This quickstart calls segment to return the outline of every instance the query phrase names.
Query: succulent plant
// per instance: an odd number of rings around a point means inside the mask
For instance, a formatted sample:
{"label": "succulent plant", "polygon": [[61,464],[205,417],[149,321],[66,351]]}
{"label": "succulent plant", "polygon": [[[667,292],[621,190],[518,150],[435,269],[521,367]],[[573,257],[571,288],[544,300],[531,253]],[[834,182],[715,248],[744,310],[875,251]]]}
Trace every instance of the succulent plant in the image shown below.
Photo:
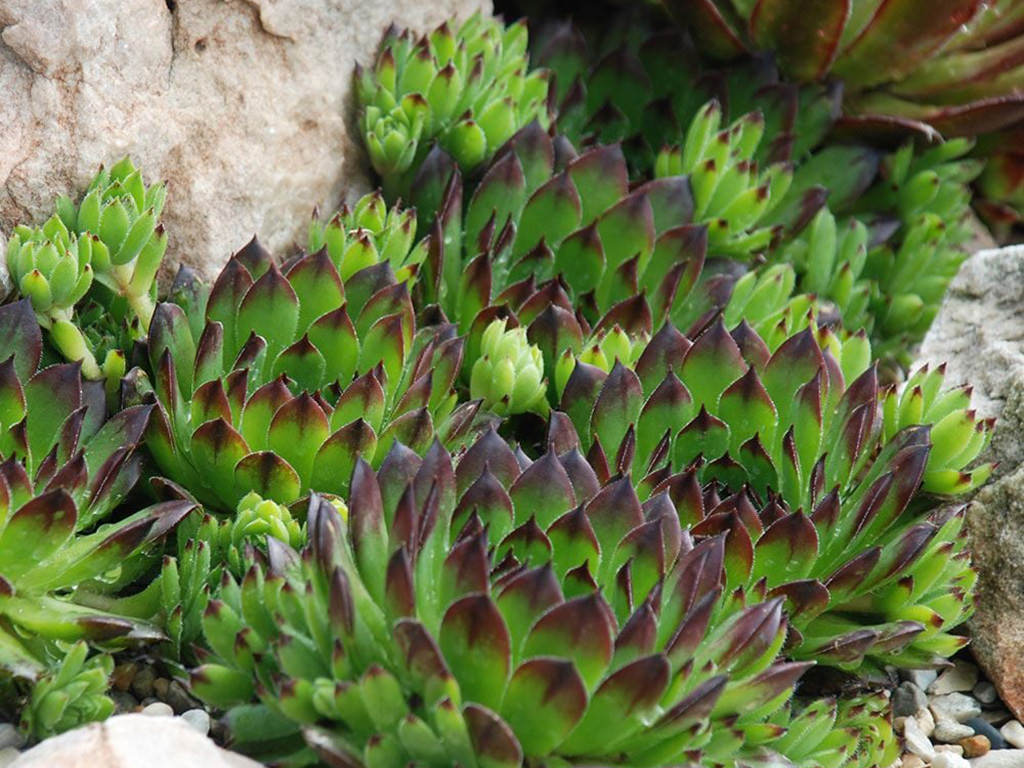
{"label": "succulent plant", "polygon": [[[115,645],[160,639],[157,627],[117,612],[114,597],[150,564],[149,551],[194,505],[185,501],[160,504],[106,522],[140,477],[140,458],[135,452],[151,409],[146,406],[125,409],[106,421],[102,384],[82,381],[78,364],[57,364],[37,371],[42,348],[42,336],[28,298],[0,308],[0,402],[0,595],[0,666],[9,676],[37,679],[55,659],[56,643],[84,639],[97,643]],[[68,682],[68,676],[91,680],[96,673],[84,673],[76,650],[60,673],[38,691],[34,728],[51,729],[58,723],[74,722],[80,711],[94,711],[94,687]],[[65,721],[62,706],[71,707]]]}
{"label": "succulent plant", "polygon": [[[166,187],[162,182],[146,187],[141,173],[127,156],[107,170],[102,167],[90,184],[81,203],[77,206],[66,196],[57,201],[57,214],[66,228],[81,238],[89,236],[93,242],[92,265],[96,282],[106,288],[115,297],[126,303],[130,311],[130,323],[137,324],[136,337],[143,338],[154,310],[156,290],[155,278],[167,246],[167,237],[159,223],[166,196]],[[107,300],[102,305],[109,311],[116,311]]]}
{"label": "succulent plant", "polygon": [[41,325],[49,331],[48,338],[64,358],[82,364],[82,373],[89,379],[107,379],[111,396],[125,370],[125,357],[135,340],[144,339],[153,311],[156,288],[155,278],[167,245],[167,238],[158,222],[166,194],[163,183],[146,188],[140,174],[127,157],[108,170],[101,167],[78,207],[67,196],[57,200],[56,213],[40,227],[16,226],[7,251],[7,267],[21,295],[30,298]]}
{"label": "succulent plant", "polygon": [[106,695],[114,665],[113,658],[106,653],[88,658],[89,649],[87,643],[79,641],[73,644],[58,665],[34,684],[22,714],[20,727],[34,738],[41,739],[78,727],[86,723],[105,719],[114,713],[114,701]]}
{"label": "succulent plant", "polygon": [[414,280],[420,264],[426,256],[428,240],[424,239],[417,242],[415,238],[417,225],[416,211],[395,206],[388,208],[381,193],[377,191],[361,197],[351,209],[345,206],[325,223],[314,218],[309,229],[308,248],[310,253],[315,253],[324,247],[343,281],[347,281],[360,270],[385,262],[389,264],[399,282]]}
{"label": "succulent plant", "polygon": [[[572,431],[562,415],[553,421],[551,449],[523,470],[515,454],[493,431],[483,435],[455,466],[437,442],[422,460],[396,442],[377,475],[361,460],[352,475],[348,520],[314,494],[308,507],[309,544],[298,554],[269,538],[266,558],[257,558],[242,580],[225,579],[202,621],[213,655],[192,674],[193,691],[215,706],[229,707],[235,737],[252,748],[285,750],[287,734],[301,728],[309,747],[334,765],[500,765],[585,763],[651,765],[695,760],[702,747],[729,757],[780,734],[763,721],[790,697],[794,681],[809,664],[774,662],[787,633],[779,599],[764,601],[757,591],[721,596],[725,540],[718,536],[696,545],[682,529],[668,491],[641,502],[625,477],[602,484],[571,443]],[[730,726],[708,730],[709,720]]]}
{"label": "succulent plant", "polygon": [[538,409],[543,413],[546,409],[547,382],[543,378],[544,374],[543,359],[539,348],[527,341],[526,330],[522,328],[506,330],[506,320],[494,320],[488,326],[481,337],[481,356],[473,365],[470,382],[470,397],[482,399],[484,407],[500,415],[520,413]]}
{"label": "succulent plant", "polygon": [[[744,322],[730,334],[720,317],[692,341],[668,326],[655,335],[632,369],[617,363],[610,372],[578,362],[562,391],[560,406],[575,423],[592,463],[610,472],[633,472],[641,494],[658,489],[672,472],[690,476],[690,509],[676,505],[694,536],[726,534],[732,565],[728,582],[733,587],[762,584],[791,600],[791,655],[854,668],[865,660],[896,664],[928,663],[959,648],[964,639],[948,634],[970,611],[970,589],[974,579],[959,535],[963,514],[935,510],[922,493],[947,498],[970,491],[989,477],[991,464],[969,469],[991,436],[992,423],[975,417],[967,388],[943,391],[943,370],[920,371],[900,390],[881,391],[864,335],[840,340],[827,329],[805,328],[773,348]],[[708,483],[717,483],[720,489],[708,497]],[[770,554],[777,547],[787,555]]]}
{"label": "succulent plant", "polygon": [[[159,615],[159,620],[171,644],[169,655],[171,662],[180,659],[201,634],[200,621],[208,603],[210,591],[218,586],[225,572],[239,579],[245,574],[246,547],[263,546],[266,537],[272,537],[297,549],[305,543],[305,529],[286,507],[251,493],[240,501],[233,517],[221,521],[209,514],[191,516],[178,526],[175,555],[164,555],[160,577],[150,587],[158,601],[151,610]],[[332,499],[344,515],[344,503]]]}
{"label": "succulent plant", "polygon": [[147,443],[162,472],[212,509],[230,513],[249,492],[286,505],[312,490],[342,494],[356,456],[382,457],[395,438],[425,450],[436,431],[452,440],[470,425],[478,404],[469,403],[456,410],[452,386],[461,364],[463,342],[450,326],[434,326],[417,334],[407,284],[396,282],[387,261],[359,270],[344,284],[325,250],[295,260],[282,271],[255,242],[229,260],[205,301],[206,325],[197,333],[182,307],[166,302],[157,308],[148,338],[156,404]]}
{"label": "succulent plant", "polygon": [[776,2],[769,7],[730,0],[663,0],[664,7],[693,32],[693,39],[702,50],[717,59],[730,59],[756,51],[772,51],[782,71],[792,78],[805,81],[821,80],[829,76],[841,79],[846,93],[845,108],[852,122],[925,124],[948,136],[972,134],[999,129],[1024,118],[1024,100],[1020,89],[1024,68],[1019,59],[1023,13],[1013,0],[985,3],[978,0],[950,0],[939,5],[911,0],[895,3],[864,0],[823,4]]}
{"label": "succulent plant", "polygon": [[548,74],[542,70],[530,70],[527,52],[527,29],[524,21],[506,27],[500,22],[475,13],[454,32],[447,22],[418,40],[409,30],[388,29],[373,68],[357,69],[356,80],[361,110],[361,125],[371,161],[390,199],[407,194],[413,175],[435,141],[468,173],[487,161],[518,129],[535,119],[548,122]]}

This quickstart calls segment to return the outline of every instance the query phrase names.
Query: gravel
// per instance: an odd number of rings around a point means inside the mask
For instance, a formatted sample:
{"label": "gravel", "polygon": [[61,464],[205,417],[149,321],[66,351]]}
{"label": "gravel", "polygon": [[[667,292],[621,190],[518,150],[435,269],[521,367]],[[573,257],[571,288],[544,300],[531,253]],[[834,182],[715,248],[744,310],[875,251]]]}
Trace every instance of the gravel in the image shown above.
{"label": "gravel", "polygon": [[979,671],[977,666],[968,662],[958,660],[954,662],[954,666],[943,671],[933,683],[927,688],[927,692],[932,695],[941,695],[959,692],[968,692],[972,690],[979,680]]}
{"label": "gravel", "polygon": [[157,701],[146,706],[141,710],[142,714],[150,716],[166,716],[170,717],[174,715],[173,709],[166,703]]}
{"label": "gravel", "polygon": [[910,716],[927,707],[928,699],[924,692],[916,685],[909,681],[905,681],[892,693],[893,716]]}
{"label": "gravel", "polygon": [[205,710],[196,708],[183,712],[180,716],[182,720],[204,736],[208,734],[210,729],[211,720],[209,715]]}

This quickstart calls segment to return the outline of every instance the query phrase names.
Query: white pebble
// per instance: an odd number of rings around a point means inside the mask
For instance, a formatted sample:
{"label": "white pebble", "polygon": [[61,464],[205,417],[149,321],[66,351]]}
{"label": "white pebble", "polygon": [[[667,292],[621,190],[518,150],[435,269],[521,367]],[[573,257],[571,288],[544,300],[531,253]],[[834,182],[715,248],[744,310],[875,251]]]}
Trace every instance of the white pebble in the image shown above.
{"label": "white pebble", "polygon": [[942,695],[957,692],[971,691],[979,679],[979,672],[977,666],[968,662],[957,660],[954,666],[943,671],[927,690],[929,694]]}
{"label": "white pebble", "polygon": [[985,755],[980,757],[971,759],[969,762],[972,768],[1024,768],[1024,750],[992,750]]}
{"label": "white pebble", "polygon": [[982,680],[975,685],[972,691],[973,696],[980,702],[985,705],[996,703],[998,696],[995,686],[989,681]]}
{"label": "white pebble", "polygon": [[914,754],[908,754],[903,754],[902,761],[902,768],[925,768],[926,764],[920,757]]}
{"label": "white pebble", "polygon": [[936,726],[936,721],[930,709],[924,708],[915,713],[914,717],[922,732],[926,737],[931,738]]}
{"label": "white pebble", "polygon": [[937,753],[931,764],[932,768],[970,768],[971,764],[964,758],[954,752],[947,751],[943,751]]}
{"label": "white pebble", "polygon": [[981,707],[974,699],[961,693],[951,693],[946,695],[934,696],[930,699],[930,707],[937,722],[944,719],[953,720],[963,722],[973,717],[981,715]]}
{"label": "white pebble", "polygon": [[933,734],[933,738],[937,741],[943,742],[951,744],[960,740],[974,735],[974,729],[970,727],[948,719],[942,718],[937,721]]}
{"label": "white pebble", "polygon": [[1018,720],[1011,720],[1000,728],[1000,733],[1007,742],[1013,746],[1019,748],[1024,749],[1024,726]]}
{"label": "white pebble", "polygon": [[15,726],[9,723],[2,723],[0,726],[0,749],[11,747],[18,749],[25,745],[25,737]]}
{"label": "white pebble", "polygon": [[195,730],[204,736],[208,734],[210,727],[210,716],[205,710],[196,708],[186,711],[179,717]]}
{"label": "white pebble", "polygon": [[171,706],[163,702],[158,701],[148,705],[141,710],[141,713],[148,716],[164,716],[171,717],[174,713]]}
{"label": "white pebble", "polygon": [[934,747],[937,754],[942,753],[954,754],[963,757],[964,751],[963,747],[957,744],[936,744]]}
{"label": "white pebble", "polygon": [[6,768],[6,766],[11,765],[20,755],[19,750],[12,746],[6,746],[0,750],[0,768]]}
{"label": "white pebble", "polygon": [[911,717],[906,720],[904,728],[904,736],[907,749],[922,758],[929,763],[935,756],[935,751],[931,743],[921,730],[915,718]]}

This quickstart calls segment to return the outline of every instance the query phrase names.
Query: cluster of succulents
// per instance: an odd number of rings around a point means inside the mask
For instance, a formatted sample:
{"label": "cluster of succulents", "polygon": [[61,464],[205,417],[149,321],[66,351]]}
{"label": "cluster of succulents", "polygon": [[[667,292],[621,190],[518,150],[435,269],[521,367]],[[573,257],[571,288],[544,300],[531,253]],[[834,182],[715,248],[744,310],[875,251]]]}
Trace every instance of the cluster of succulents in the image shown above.
{"label": "cluster of succulents", "polygon": [[[109,681],[116,654],[150,653],[224,719],[235,747],[278,765],[360,768],[578,766],[887,766],[897,757],[883,670],[938,665],[966,644],[955,629],[971,614],[974,577],[963,533],[964,501],[993,471],[983,456],[994,426],[971,410],[969,387],[948,387],[943,368],[905,369],[962,259],[972,179],[982,171],[968,139],[883,150],[830,132],[849,127],[851,110],[923,93],[937,66],[919,45],[889,81],[866,78],[859,61],[890,33],[877,3],[843,3],[827,37],[809,33],[825,22],[784,3],[751,19],[727,2],[675,0],[712,31],[700,43],[729,58],[751,47],[786,47],[780,71],[811,82],[787,83],[763,60],[709,69],[674,34],[629,27],[592,58],[580,33],[564,25],[544,34],[540,69],[530,69],[526,26],[477,17],[421,35],[389,29],[373,65],[356,73],[360,127],[382,188],[310,223],[306,250],[278,259],[253,238],[208,283],[183,269],[165,297],[154,286],[168,238],[158,223],[165,195],[126,159],[96,177],[77,206],[64,197],[43,226],[17,228],[6,253],[17,295],[0,309],[0,693],[15,697],[23,728],[39,738],[112,713]],[[814,665],[866,680],[859,694],[827,699],[806,676]],[[831,71],[851,79],[852,102],[820,78]],[[993,19],[962,34],[1001,35]]]}

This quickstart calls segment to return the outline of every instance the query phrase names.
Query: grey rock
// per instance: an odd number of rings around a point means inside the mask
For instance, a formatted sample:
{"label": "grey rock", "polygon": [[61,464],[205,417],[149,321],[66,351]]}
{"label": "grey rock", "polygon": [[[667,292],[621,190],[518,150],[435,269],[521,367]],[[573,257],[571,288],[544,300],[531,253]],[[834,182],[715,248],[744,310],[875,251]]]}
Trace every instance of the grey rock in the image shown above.
{"label": "grey rock", "polygon": [[209,739],[199,734],[179,718],[165,717],[150,717],[140,714],[117,715],[100,723],[93,723],[47,740],[20,755],[8,768],[110,768],[182,768],[260,768],[259,762],[219,748]]}
{"label": "grey rock", "polygon": [[115,703],[115,709],[116,713],[121,714],[135,712],[139,706],[138,700],[130,694],[119,690],[112,690],[108,694]]}
{"label": "grey rock", "polygon": [[1024,245],[978,252],[963,265],[922,345],[919,362],[947,363],[947,384],[970,383],[973,387],[972,405],[980,416],[999,419],[986,458],[999,462],[995,483],[980,491],[968,514],[967,526],[974,564],[979,573],[975,598],[976,612],[969,624],[974,656],[1009,708],[1019,717],[1024,717],[1024,466],[1024,343]]}
{"label": "grey rock", "polygon": [[0,749],[0,768],[6,768],[12,764],[20,755],[18,749],[12,746],[8,746]]}
{"label": "grey rock", "polygon": [[961,693],[952,693],[946,695],[930,697],[929,704],[937,723],[942,720],[950,720],[960,723],[981,714],[981,707],[974,699]]}
{"label": "grey rock", "polygon": [[937,670],[923,669],[921,670],[908,670],[903,673],[904,679],[913,683],[922,690],[926,690],[938,677]]}
{"label": "grey rock", "polygon": [[182,684],[176,680],[172,680],[167,687],[166,693],[163,698],[174,710],[176,713],[180,714],[199,706],[199,702],[190,695]]}
{"label": "grey rock", "polygon": [[905,681],[893,691],[891,700],[894,716],[907,716],[912,715],[927,706],[928,702],[927,698],[922,690],[911,682]]}
{"label": "grey rock", "polygon": [[998,700],[998,694],[994,685],[990,681],[982,680],[977,683],[972,690],[972,694],[983,706],[995,704]]}
{"label": "grey rock", "polygon": [[935,758],[931,761],[932,768],[970,768],[970,763],[964,758],[954,752],[937,752]]}
{"label": "grey rock", "polygon": [[367,188],[370,182],[352,108],[354,63],[371,61],[384,29],[392,22],[425,32],[450,17],[490,11],[490,0],[191,0],[173,3],[155,0],[0,0],[0,220],[0,228],[8,232],[15,223],[41,222],[50,212],[57,194],[80,194],[101,163],[111,164],[129,152],[147,173],[147,180],[165,179],[169,188],[164,220],[170,239],[167,262],[187,262],[209,277],[255,233],[276,253],[301,240],[315,205],[328,214],[340,204],[347,188]]}
{"label": "grey rock", "polygon": [[0,749],[11,747],[19,750],[25,743],[25,737],[12,723],[0,723]]}

